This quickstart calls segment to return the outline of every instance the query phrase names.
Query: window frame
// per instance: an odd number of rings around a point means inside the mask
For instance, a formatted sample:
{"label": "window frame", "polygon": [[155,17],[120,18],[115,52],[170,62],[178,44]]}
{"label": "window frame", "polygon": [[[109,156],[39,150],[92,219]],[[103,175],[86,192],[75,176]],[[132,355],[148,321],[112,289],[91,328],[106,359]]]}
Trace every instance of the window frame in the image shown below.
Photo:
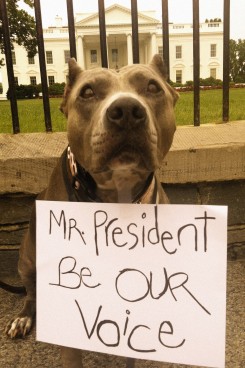
{"label": "window frame", "polygon": [[182,59],[182,45],[176,45],[175,50],[175,55],[176,59]]}
{"label": "window frame", "polygon": [[46,51],[46,64],[53,64],[53,53],[50,49],[49,51]]}

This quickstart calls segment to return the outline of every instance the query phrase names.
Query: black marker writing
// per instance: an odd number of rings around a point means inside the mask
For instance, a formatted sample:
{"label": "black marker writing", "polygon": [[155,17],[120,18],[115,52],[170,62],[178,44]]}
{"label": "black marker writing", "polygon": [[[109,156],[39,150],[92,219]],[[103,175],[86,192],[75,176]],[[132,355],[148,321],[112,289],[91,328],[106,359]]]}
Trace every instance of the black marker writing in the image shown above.
{"label": "black marker writing", "polygon": [[[120,297],[122,299],[128,302],[132,302],[133,303],[138,302],[144,299],[149,295],[150,295],[152,299],[156,299],[157,300],[163,297],[169,289],[171,294],[175,301],[177,301],[174,290],[181,288],[183,288],[191,297],[207,314],[211,314],[198,300],[191,291],[187,288],[188,276],[186,273],[182,272],[175,273],[169,276],[168,276],[166,268],[163,268],[164,275],[162,281],[163,287],[162,291],[155,295],[153,291],[153,275],[151,271],[149,278],[141,271],[136,269],[124,269],[120,271],[115,281],[115,286],[117,293]],[[133,289],[134,294],[130,291],[131,287],[136,281],[138,286],[139,287]],[[129,289],[126,288],[129,286]]]}
{"label": "black marker writing", "polygon": [[[84,245],[86,245],[86,243],[84,237],[84,232],[82,231],[78,228],[76,219],[72,218],[68,218],[68,225],[64,210],[60,211],[60,216],[58,220],[57,218],[52,210],[50,210],[49,223],[49,232],[50,236],[53,232],[57,231],[55,226],[54,228],[54,224],[57,224],[59,228],[63,231],[63,235],[64,239],[66,239],[70,241],[71,239],[72,230],[75,230],[79,235],[82,240]],[[67,234],[67,227],[68,229],[68,237]]]}
{"label": "black marker writing", "polygon": [[83,267],[80,269],[80,273],[79,273],[75,271],[76,265],[76,259],[72,257],[68,256],[67,257],[63,257],[59,263],[58,270],[58,283],[50,283],[50,285],[52,285],[70,289],[77,289],[82,285],[88,288],[95,288],[101,285],[100,283],[95,283],[97,284],[89,285],[86,281],[85,283],[85,278],[91,278],[92,274],[89,268],[87,267]]}
{"label": "black marker writing", "polygon": [[[110,218],[108,213],[103,210],[94,211],[94,239],[96,254],[98,257],[100,253],[100,248],[105,247],[114,246],[120,248],[127,247],[129,251],[135,249],[137,245],[143,248],[150,246],[155,246],[160,245],[165,252],[170,255],[174,255],[177,251],[179,246],[183,246],[183,235],[189,230],[191,235],[186,246],[190,247],[194,242],[194,249],[196,252],[202,249],[207,253],[208,241],[208,221],[217,219],[207,215],[207,211],[205,211],[203,216],[193,218],[193,223],[185,224],[177,229],[176,234],[172,232],[162,228],[162,223],[159,224],[158,213],[158,206],[154,206],[154,217],[148,220],[147,213],[143,212],[138,222],[135,220],[128,224],[123,223],[123,225],[118,217]],[[204,224],[200,223],[200,219],[204,221]],[[152,224],[152,220],[154,220],[154,225]],[[201,245],[203,240],[203,248]]]}
{"label": "black marker writing", "polygon": [[[173,335],[174,331],[173,324],[169,321],[165,321],[161,322],[157,331],[153,331],[152,328],[144,324],[139,324],[129,327],[132,323],[129,319],[130,311],[126,311],[127,316],[124,324],[123,333],[121,333],[121,323],[107,318],[101,320],[101,316],[103,307],[100,305],[95,314],[94,321],[90,327],[88,327],[85,314],[81,306],[77,300],[74,301],[78,309],[86,335],[89,340],[94,337],[98,339],[102,344],[108,347],[116,347],[123,343],[121,339],[126,339],[126,343],[129,349],[141,353],[152,353],[157,351],[157,349],[151,345],[157,345],[158,342],[166,348],[179,348],[183,346],[186,340],[184,339],[176,345],[170,345],[163,339],[167,339],[167,335]],[[142,335],[148,337],[148,341],[149,347],[141,346],[142,342],[147,339],[142,339]],[[152,339],[154,335],[156,339]]]}

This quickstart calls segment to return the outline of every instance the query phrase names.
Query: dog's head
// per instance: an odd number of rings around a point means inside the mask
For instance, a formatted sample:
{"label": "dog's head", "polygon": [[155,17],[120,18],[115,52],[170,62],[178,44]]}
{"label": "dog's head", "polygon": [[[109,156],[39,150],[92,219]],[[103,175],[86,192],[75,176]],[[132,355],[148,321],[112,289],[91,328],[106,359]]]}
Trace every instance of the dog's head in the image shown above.
{"label": "dog's head", "polygon": [[127,169],[129,168],[152,172],[160,165],[161,161],[170,148],[175,130],[174,104],[179,96],[166,81],[166,77],[164,65],[160,56],[156,55],[150,64],[146,65],[140,64],[123,67],[119,72],[101,68],[83,71],[77,64],[74,58],[69,61],[69,82],[66,88],[61,109],[67,117],[68,140],[72,150],[78,162],[89,172],[97,172]]}

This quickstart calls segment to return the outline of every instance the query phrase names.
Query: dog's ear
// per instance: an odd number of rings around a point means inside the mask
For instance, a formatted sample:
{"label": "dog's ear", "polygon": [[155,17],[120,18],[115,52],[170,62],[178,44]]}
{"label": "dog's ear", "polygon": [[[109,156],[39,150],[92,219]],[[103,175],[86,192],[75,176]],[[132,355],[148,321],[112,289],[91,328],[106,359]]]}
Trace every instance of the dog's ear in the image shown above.
{"label": "dog's ear", "polygon": [[82,72],[82,70],[78,65],[75,59],[76,58],[71,58],[68,63],[69,69],[68,81],[64,91],[63,100],[60,106],[60,110],[66,115],[66,118],[68,113],[67,108],[67,99],[74,84],[79,74],[80,75]]}
{"label": "dog's ear", "polygon": [[[155,70],[162,76],[165,81],[166,82],[168,78],[168,75],[166,66],[163,59],[162,58],[159,54],[155,54],[150,64],[154,69]],[[166,85],[170,92],[173,98],[173,105],[175,105],[179,97],[179,95],[177,91],[173,88],[171,86],[169,83],[166,83]]]}
{"label": "dog's ear", "polygon": [[75,59],[76,58],[71,58],[68,63],[69,67],[69,85],[72,86],[76,80],[78,75],[80,75],[81,72],[82,74],[82,70],[78,65]]}
{"label": "dog's ear", "polygon": [[166,81],[168,77],[167,73],[167,69],[163,59],[162,58],[159,54],[155,54],[150,64]]}

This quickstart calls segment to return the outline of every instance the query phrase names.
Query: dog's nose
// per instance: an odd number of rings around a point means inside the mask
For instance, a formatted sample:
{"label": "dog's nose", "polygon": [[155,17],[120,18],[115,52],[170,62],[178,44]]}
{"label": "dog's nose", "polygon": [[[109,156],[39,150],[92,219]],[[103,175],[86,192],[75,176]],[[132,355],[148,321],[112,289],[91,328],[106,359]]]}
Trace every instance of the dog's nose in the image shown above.
{"label": "dog's nose", "polygon": [[146,123],[146,119],[147,115],[144,107],[139,101],[134,98],[130,97],[121,97],[114,101],[108,108],[106,114],[108,123],[113,126],[122,129],[133,129],[142,126]]}

